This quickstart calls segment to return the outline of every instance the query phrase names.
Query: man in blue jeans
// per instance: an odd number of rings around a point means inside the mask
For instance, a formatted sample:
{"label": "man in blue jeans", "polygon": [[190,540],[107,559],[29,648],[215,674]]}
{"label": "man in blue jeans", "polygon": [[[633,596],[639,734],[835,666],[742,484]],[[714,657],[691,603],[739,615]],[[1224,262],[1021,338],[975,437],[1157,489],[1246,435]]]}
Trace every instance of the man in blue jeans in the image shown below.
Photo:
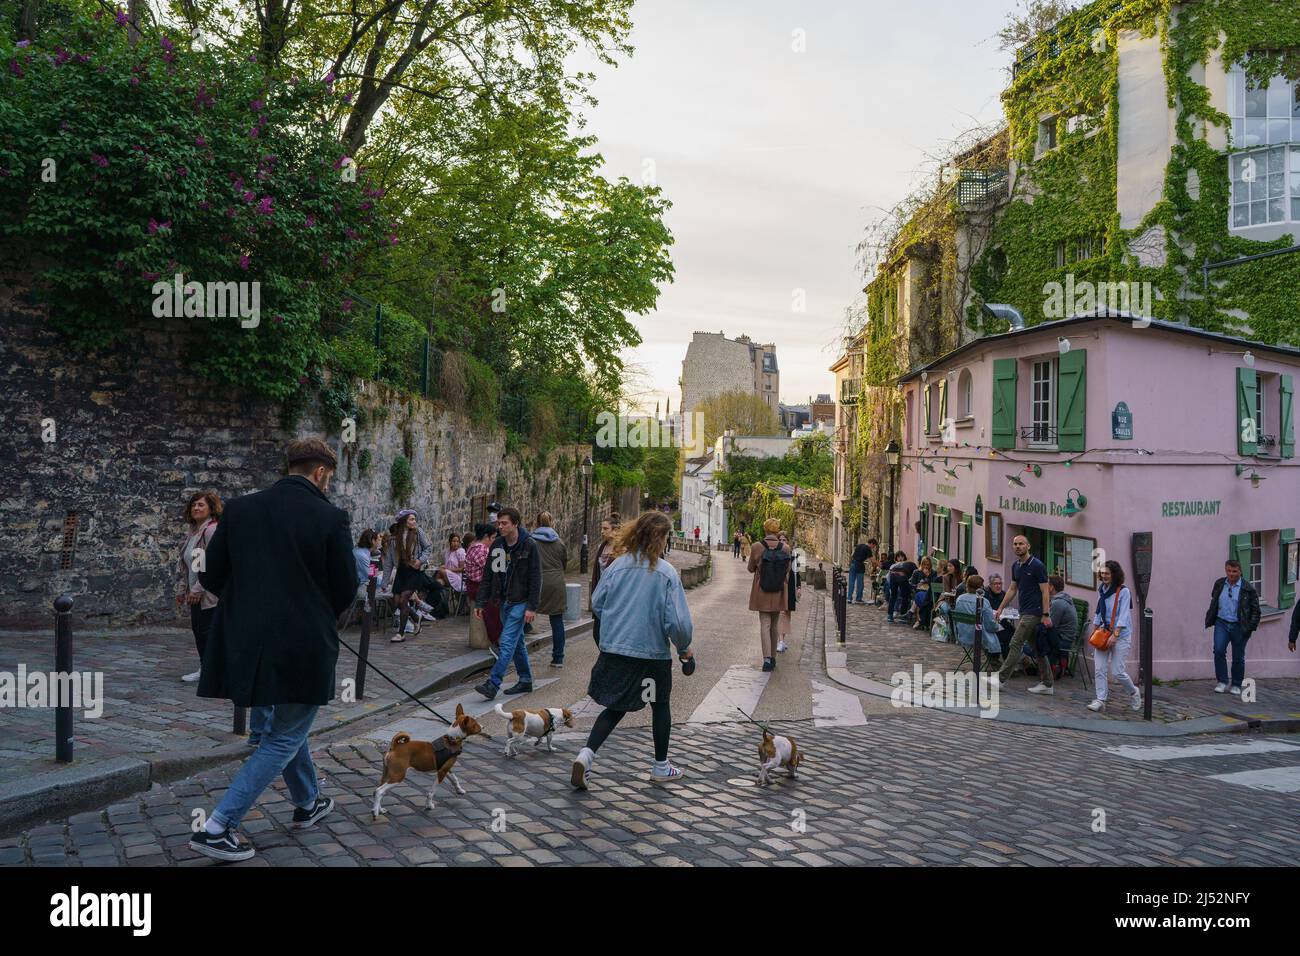
{"label": "man in blue jeans", "polygon": [[[1244,677],[1246,644],[1261,620],[1258,594],[1249,582],[1243,579],[1240,564],[1236,559],[1229,559],[1225,564],[1225,576],[1218,579],[1213,588],[1210,604],[1205,616],[1205,627],[1214,627],[1213,654],[1217,682],[1214,692],[1219,693],[1229,692],[1239,696]],[[1230,676],[1226,658],[1228,646],[1232,647],[1233,656]]]}
{"label": "man in blue jeans", "polygon": [[198,691],[199,697],[225,699],[251,709],[251,729],[259,741],[202,829],[189,840],[191,850],[226,863],[251,858],[256,851],[234,835],[244,817],[274,777],[283,775],[294,810],[289,827],[307,830],[334,809],[334,800],[321,797],[308,737],[316,712],[333,697],[338,648],[337,619],[355,601],[356,573],[348,515],[324,496],[337,464],[335,453],[319,438],[291,441],[286,451],[288,475],[270,488],[229,502],[205,554],[205,569],[199,573],[203,588],[221,597],[205,649]]}
{"label": "man in blue jeans", "polygon": [[859,543],[855,548],[850,558],[848,584],[847,603],[865,604],[862,598],[867,562],[873,557],[877,543],[875,539],[871,539],[865,544]]}
{"label": "man in blue jeans", "polygon": [[475,616],[482,617],[484,605],[494,597],[500,598],[502,627],[497,660],[488,678],[474,689],[488,700],[495,699],[510,663],[515,665],[518,682],[505,690],[505,694],[513,695],[532,692],[533,682],[523,627],[534,619],[541,595],[541,563],[537,543],[521,525],[519,512],[510,506],[500,509],[497,522],[499,533],[488,555],[483,580],[475,605]]}

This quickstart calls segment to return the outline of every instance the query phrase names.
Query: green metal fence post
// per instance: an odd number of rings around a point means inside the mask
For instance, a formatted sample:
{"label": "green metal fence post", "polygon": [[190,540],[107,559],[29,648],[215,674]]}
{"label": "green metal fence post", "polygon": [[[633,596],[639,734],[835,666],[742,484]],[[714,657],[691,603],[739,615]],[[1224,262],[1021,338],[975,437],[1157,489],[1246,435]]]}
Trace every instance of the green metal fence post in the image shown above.
{"label": "green metal fence post", "polygon": [[421,377],[421,385],[422,395],[427,398],[428,397],[429,377],[429,357],[430,340],[427,335],[424,342]]}
{"label": "green metal fence post", "polygon": [[382,306],[378,303],[375,304],[375,323],[374,342],[377,354],[376,382],[382,377],[381,329],[382,321]]}

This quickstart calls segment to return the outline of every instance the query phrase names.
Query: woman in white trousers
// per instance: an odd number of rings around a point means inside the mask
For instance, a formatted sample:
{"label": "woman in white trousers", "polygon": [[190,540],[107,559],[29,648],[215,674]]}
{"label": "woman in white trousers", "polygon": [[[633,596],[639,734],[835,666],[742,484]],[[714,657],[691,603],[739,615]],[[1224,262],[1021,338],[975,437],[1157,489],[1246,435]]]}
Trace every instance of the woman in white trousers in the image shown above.
{"label": "woman in white trousers", "polygon": [[1094,649],[1096,697],[1087,707],[1096,713],[1104,708],[1109,694],[1109,677],[1113,677],[1131,696],[1131,706],[1134,711],[1141,710],[1143,705],[1141,693],[1127,672],[1126,663],[1132,641],[1132,605],[1131,592],[1124,584],[1125,578],[1123,570],[1117,561],[1107,560],[1099,573],[1101,584],[1098,590],[1099,599],[1093,618],[1094,628],[1105,627],[1112,631],[1111,641],[1106,649]]}

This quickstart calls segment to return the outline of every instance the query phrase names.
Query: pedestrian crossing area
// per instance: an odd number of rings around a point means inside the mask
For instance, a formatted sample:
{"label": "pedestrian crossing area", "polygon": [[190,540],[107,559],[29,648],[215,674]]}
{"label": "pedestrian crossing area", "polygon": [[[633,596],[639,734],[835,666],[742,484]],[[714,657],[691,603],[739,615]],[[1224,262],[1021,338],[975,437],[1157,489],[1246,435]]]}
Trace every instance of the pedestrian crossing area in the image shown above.
{"label": "pedestrian crossing area", "polygon": [[1263,738],[1247,740],[1228,740],[1220,742],[1153,745],[1124,745],[1104,748],[1107,752],[1128,760],[1143,762],[1165,763],[1183,772],[1237,786],[1276,793],[1300,793],[1300,744],[1276,738]]}

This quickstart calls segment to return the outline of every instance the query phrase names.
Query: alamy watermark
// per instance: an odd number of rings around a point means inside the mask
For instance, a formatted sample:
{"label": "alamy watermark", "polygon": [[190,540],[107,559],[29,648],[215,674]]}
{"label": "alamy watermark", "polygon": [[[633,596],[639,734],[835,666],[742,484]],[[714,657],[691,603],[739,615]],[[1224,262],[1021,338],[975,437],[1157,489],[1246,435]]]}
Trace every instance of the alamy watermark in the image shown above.
{"label": "alamy watermark", "polygon": [[194,281],[185,282],[183,274],[177,272],[170,283],[164,280],[153,283],[152,290],[155,297],[152,308],[154,317],[238,317],[242,328],[256,328],[260,322],[260,281],[223,282],[209,281],[205,283]]}
{"label": "alamy watermark", "polygon": [[702,412],[694,412],[660,421],[644,416],[625,416],[602,410],[595,417],[597,428],[595,443],[598,447],[643,448],[678,447],[697,455],[704,453],[704,416]]}
{"label": "alamy watermark", "polygon": [[1043,315],[1050,320],[1090,314],[1102,309],[1110,313],[1124,312],[1144,320],[1133,324],[1137,327],[1148,327],[1152,316],[1153,287],[1151,282],[1076,281],[1074,273],[1068,273],[1064,283],[1050,282],[1043,286]]}
{"label": "alamy watermark", "polygon": [[0,710],[7,708],[34,708],[69,707],[82,710],[87,719],[98,719],[103,714],[103,672],[56,672],[28,671],[25,664],[20,663],[16,672],[0,671]]}
{"label": "alamy watermark", "polygon": [[999,682],[993,674],[956,671],[940,672],[934,671],[922,672],[921,664],[915,664],[911,673],[899,671],[891,675],[891,701],[895,707],[978,708],[982,718],[995,718],[999,712]]}

